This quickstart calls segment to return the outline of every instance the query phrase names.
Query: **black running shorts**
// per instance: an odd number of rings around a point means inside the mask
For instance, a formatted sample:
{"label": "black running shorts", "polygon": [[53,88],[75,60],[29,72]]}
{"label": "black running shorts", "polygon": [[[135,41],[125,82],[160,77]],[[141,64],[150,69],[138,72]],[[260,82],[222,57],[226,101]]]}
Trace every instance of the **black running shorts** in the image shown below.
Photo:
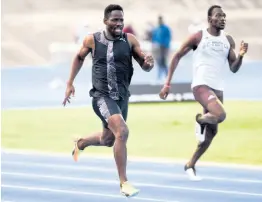
{"label": "black running shorts", "polygon": [[108,121],[109,117],[115,114],[121,114],[124,120],[126,121],[128,112],[128,97],[124,99],[118,100],[114,100],[109,97],[94,97],[92,101],[92,103],[93,109],[96,114],[101,120],[103,122],[103,126],[106,128],[108,128]]}

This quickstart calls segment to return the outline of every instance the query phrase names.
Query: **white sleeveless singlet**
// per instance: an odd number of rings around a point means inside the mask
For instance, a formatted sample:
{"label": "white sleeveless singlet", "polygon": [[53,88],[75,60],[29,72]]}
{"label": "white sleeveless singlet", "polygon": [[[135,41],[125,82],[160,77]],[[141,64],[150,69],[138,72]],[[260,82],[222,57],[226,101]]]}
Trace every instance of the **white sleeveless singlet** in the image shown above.
{"label": "white sleeveless singlet", "polygon": [[228,57],[230,46],[229,42],[224,31],[221,31],[221,34],[218,36],[213,36],[207,32],[207,28],[202,31],[202,37],[200,42],[197,48],[193,54],[193,78],[191,87],[202,85],[206,85],[214,89],[224,91],[224,74],[228,65]]}

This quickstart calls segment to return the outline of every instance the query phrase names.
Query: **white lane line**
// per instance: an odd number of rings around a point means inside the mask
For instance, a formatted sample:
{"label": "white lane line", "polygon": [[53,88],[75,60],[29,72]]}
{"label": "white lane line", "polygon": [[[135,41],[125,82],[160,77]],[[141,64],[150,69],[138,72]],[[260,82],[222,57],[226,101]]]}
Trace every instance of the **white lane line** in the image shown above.
{"label": "white lane line", "polygon": [[[65,170],[67,169],[74,170],[80,170],[96,172],[111,173],[116,173],[116,169],[99,167],[95,166],[88,166],[90,165],[84,166],[77,166],[59,164],[39,163],[22,162],[6,161],[1,161],[2,165],[14,165],[26,167],[30,167],[53,168],[57,168]],[[165,172],[150,171],[148,170],[131,169],[127,172],[130,174],[139,175],[143,176],[146,175],[158,176],[162,177],[175,178],[180,178],[185,179],[188,177],[184,174],[177,174]],[[247,183],[255,183],[262,184],[262,180],[247,179],[235,178],[218,177],[204,176],[200,176],[206,179],[213,180],[230,182]]]}
{"label": "white lane line", "polygon": [[[134,182],[135,185],[142,187],[146,187],[161,188],[165,189],[186,190],[195,191],[208,192],[219,193],[223,194],[234,195],[240,195],[257,196],[262,197],[262,193],[243,192],[241,191],[232,191],[216,189],[200,188],[191,187],[183,186],[173,186],[157,184],[147,183],[136,183]],[[110,180],[92,179],[88,178],[88,179],[83,178],[69,177],[53,175],[45,175],[33,174],[21,173],[5,172],[1,172],[2,175],[23,176],[22,177],[39,179],[40,178],[47,179],[51,179],[69,181],[77,181],[88,182],[106,184],[114,184],[118,185],[120,181],[114,180]]]}
{"label": "white lane line", "polygon": [[3,202],[15,202],[15,201],[3,200],[0,201]]}
{"label": "white lane line", "polygon": [[91,104],[87,105],[89,104],[76,104],[72,106],[67,106],[67,108],[63,107],[65,106],[59,105],[45,106],[29,107],[8,107],[1,109],[4,111],[27,111],[29,110],[31,111],[38,110],[36,111],[41,110],[66,110],[80,108],[86,108],[91,106]]}
{"label": "white lane line", "polygon": [[[2,184],[1,187],[4,188],[15,189],[19,189],[33,191],[37,191],[50,192],[63,194],[80,195],[85,195],[101,197],[119,198],[123,198],[124,200],[124,196],[111,194],[103,194],[91,192],[76,191],[72,190],[62,189],[56,189],[45,187],[37,187],[25,186],[21,186],[6,184]],[[162,202],[177,202],[179,201],[169,200],[165,200],[150,198],[138,197],[134,197],[131,199],[143,201]]]}
{"label": "white lane line", "polygon": [[[30,150],[12,149],[2,148],[1,151],[5,154],[15,154],[20,155],[35,156],[56,157],[68,157],[70,156],[66,153],[52,152],[46,152],[34,150]],[[161,158],[156,158],[140,157],[132,156],[128,158],[131,163],[131,161],[136,162],[157,163],[163,164],[167,164],[171,165],[176,164],[181,164],[183,165],[189,160],[185,159],[181,159]],[[262,165],[255,165],[241,164],[225,163],[209,162],[205,162],[201,161],[198,165],[203,166],[212,166],[224,168],[243,169],[262,170]],[[83,158],[100,159],[112,159],[112,155],[89,154],[87,153],[82,155]]]}

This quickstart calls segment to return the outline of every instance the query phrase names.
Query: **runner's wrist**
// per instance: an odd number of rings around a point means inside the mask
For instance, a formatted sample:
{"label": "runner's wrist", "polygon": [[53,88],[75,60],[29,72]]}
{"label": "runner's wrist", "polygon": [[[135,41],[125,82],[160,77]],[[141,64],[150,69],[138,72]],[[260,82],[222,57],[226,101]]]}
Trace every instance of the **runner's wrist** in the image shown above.
{"label": "runner's wrist", "polygon": [[73,85],[73,81],[68,81],[66,82],[68,86],[71,85]]}

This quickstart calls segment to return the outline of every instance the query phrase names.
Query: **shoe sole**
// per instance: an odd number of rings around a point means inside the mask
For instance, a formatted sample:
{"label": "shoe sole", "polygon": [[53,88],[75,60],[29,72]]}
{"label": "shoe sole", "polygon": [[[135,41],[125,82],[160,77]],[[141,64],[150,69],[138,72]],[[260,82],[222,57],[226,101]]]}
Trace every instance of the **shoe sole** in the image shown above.
{"label": "shoe sole", "polygon": [[202,181],[202,178],[189,178],[190,181]]}
{"label": "shoe sole", "polygon": [[138,191],[134,193],[131,195],[126,195],[124,192],[120,191],[120,193],[124,196],[128,198],[134,197],[138,195],[140,191]]}
{"label": "shoe sole", "polygon": [[206,137],[206,127],[204,127],[204,131],[202,133],[202,127],[197,121],[195,124],[195,134],[197,141],[202,142],[204,142]]}
{"label": "shoe sole", "polygon": [[79,148],[78,150],[77,144],[77,140],[75,143],[74,151],[73,149],[72,155],[75,162],[79,161],[78,160]]}
{"label": "shoe sole", "polygon": [[200,181],[203,179],[201,177],[197,176],[192,176],[186,169],[185,172],[190,181]]}

